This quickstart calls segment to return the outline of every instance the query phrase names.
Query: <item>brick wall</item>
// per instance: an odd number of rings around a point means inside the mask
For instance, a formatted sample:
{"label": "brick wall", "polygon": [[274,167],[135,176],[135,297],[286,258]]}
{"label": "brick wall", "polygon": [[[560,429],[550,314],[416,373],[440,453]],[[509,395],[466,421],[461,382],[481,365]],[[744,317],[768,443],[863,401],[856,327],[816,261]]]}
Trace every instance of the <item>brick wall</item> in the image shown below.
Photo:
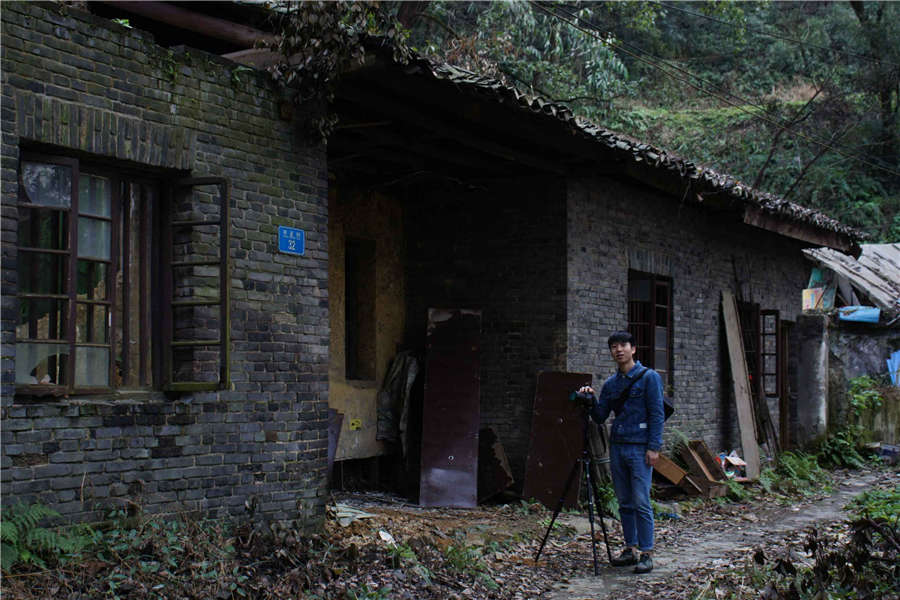
{"label": "brick wall", "polygon": [[[200,510],[210,517],[241,513],[246,500],[256,499],[260,515],[274,519],[299,518],[312,526],[323,518],[326,488],[328,312],[327,275],[327,203],[324,147],[310,147],[298,138],[292,125],[278,120],[278,103],[263,75],[233,70],[234,65],[198,51],[176,52],[155,45],[151,36],[61,5],[8,2],[2,8],[2,361],[2,502],[41,500],[74,520],[97,519],[110,507],[137,501],[146,511]],[[166,397],[159,392],[24,402],[14,397],[15,359],[18,162],[20,150],[39,142],[42,150],[152,169],[157,173],[225,176],[231,181],[231,390]],[[308,232],[305,257],[277,254],[277,225],[300,227]]]}
{"label": "brick wall", "polygon": [[537,372],[565,369],[565,201],[561,182],[524,180],[499,184],[481,192],[421,192],[407,207],[409,313],[407,319],[408,342],[415,347],[423,346],[427,307],[474,308],[482,310],[481,383],[481,423],[498,431],[517,481],[521,484],[527,455]]}
{"label": "brick wall", "polygon": [[671,441],[674,428],[694,438],[703,438],[713,451],[740,449],[740,439],[731,387],[726,348],[720,322],[720,290],[728,289],[765,309],[778,309],[782,319],[794,320],[801,310],[800,292],[808,279],[809,265],[802,257],[799,243],[740,223],[733,217],[718,216],[647,189],[609,179],[572,182],[568,192],[569,272],[568,310],[568,370],[593,373],[600,381],[615,371],[606,346],[607,335],[627,324],[627,281],[629,267],[673,278],[674,386],[675,415],[666,423],[666,439]]}

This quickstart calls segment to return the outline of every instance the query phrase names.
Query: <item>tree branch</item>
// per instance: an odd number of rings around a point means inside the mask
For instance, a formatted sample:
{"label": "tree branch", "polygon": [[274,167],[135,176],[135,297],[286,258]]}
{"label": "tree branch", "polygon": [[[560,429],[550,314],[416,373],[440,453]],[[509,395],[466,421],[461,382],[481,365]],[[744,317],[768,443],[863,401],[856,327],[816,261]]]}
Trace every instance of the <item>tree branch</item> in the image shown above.
{"label": "tree branch", "polygon": [[764,174],[772,159],[781,136],[787,129],[792,128],[810,116],[812,112],[804,114],[806,110],[821,92],[825,85],[821,85],[803,107],[801,107],[791,121],[785,124],[777,131],[770,147],[769,152],[764,163],[761,167],[752,186],[753,188],[758,189],[763,179]]}

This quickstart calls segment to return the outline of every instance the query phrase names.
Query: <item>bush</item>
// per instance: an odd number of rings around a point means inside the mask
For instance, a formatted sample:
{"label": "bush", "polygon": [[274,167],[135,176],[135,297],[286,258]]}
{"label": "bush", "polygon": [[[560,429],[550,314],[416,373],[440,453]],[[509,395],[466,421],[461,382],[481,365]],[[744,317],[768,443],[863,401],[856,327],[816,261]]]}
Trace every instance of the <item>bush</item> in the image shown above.
{"label": "bush", "polygon": [[878,388],[878,383],[872,378],[868,376],[860,376],[848,381],[848,413],[847,424],[830,434],[819,446],[818,452],[820,461],[824,466],[833,467],[860,468],[864,466],[866,462],[862,445],[866,440],[866,433],[860,422],[861,417],[867,412],[877,410],[883,405],[884,400]]}
{"label": "bush", "polygon": [[786,451],[779,455],[775,467],[764,469],[760,476],[760,484],[768,492],[774,491],[786,494],[807,494],[817,490],[830,488],[831,476],[820,466],[817,455],[800,452]]}

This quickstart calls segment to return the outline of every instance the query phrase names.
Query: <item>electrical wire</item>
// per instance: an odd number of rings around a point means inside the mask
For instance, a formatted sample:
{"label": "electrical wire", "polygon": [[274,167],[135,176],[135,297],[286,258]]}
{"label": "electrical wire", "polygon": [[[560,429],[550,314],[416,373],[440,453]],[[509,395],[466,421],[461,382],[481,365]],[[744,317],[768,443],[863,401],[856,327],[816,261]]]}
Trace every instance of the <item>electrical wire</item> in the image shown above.
{"label": "electrical wire", "polygon": [[742,28],[748,31],[764,36],[789,42],[809,48],[813,48],[846,55],[865,60],[878,64],[882,64],[896,66],[900,66],[900,64],[890,61],[876,58],[848,51],[841,50],[799,40],[778,34],[766,32],[760,29],[752,28],[734,22],[721,19],[704,14],[692,11],[673,5],[664,3],[657,0],[648,0],[651,4],[656,4],[664,8],[679,11],[683,13],[702,18],[715,22],[737,28]]}
{"label": "electrical wire", "polygon": [[[536,0],[529,0],[531,4],[547,14],[597,39],[602,43],[658,70],[664,74],[674,79],[692,87],[704,94],[715,98],[745,113],[752,117],[777,127],[782,128],[795,136],[828,149],[843,156],[876,169],[882,170],[900,178],[900,172],[889,167],[874,163],[862,157],[848,153],[833,146],[828,142],[820,140],[793,129],[788,123],[780,122],[764,114],[747,109],[746,105],[762,108],[741,97],[726,91],[729,96],[741,100],[742,104],[737,103],[689,80],[681,77],[665,69],[660,64],[637,53],[642,51],[635,47],[637,51],[632,51],[622,45],[604,38],[596,26],[564,10],[562,12],[575,20],[587,23],[588,30],[579,26],[577,22],[569,21],[554,10],[549,9]],[[666,64],[671,68],[684,73],[693,78],[714,86],[701,78],[678,66]]]}

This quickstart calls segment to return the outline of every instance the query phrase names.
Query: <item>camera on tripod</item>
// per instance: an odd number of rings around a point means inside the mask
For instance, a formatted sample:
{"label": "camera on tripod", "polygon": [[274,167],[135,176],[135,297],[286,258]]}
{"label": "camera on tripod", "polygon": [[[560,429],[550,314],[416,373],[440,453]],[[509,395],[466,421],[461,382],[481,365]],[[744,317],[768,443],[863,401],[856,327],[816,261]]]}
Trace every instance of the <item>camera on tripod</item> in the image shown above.
{"label": "camera on tripod", "polygon": [[592,408],[596,400],[595,394],[591,391],[586,391],[576,390],[571,393],[569,399],[570,401],[578,404],[583,407]]}

